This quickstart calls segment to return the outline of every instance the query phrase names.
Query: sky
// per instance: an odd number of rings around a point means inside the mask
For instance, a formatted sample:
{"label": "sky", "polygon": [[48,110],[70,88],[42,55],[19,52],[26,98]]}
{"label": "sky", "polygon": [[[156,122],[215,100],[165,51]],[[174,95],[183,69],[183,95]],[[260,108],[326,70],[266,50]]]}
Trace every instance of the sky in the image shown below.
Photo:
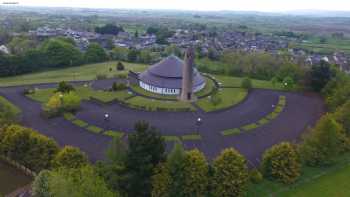
{"label": "sky", "polygon": [[267,12],[276,11],[305,10],[333,10],[350,11],[350,0],[0,0],[0,2],[17,2],[21,5],[32,6],[68,7],[98,8],[104,8],[151,9],[167,9],[184,10],[213,11],[224,10],[247,11],[263,11]]}

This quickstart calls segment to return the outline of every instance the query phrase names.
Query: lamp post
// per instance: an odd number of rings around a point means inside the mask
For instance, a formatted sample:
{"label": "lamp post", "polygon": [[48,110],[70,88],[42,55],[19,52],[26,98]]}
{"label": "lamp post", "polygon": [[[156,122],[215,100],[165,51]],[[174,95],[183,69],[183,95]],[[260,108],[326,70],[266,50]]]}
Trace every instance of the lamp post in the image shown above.
{"label": "lamp post", "polygon": [[200,127],[202,124],[202,120],[199,116],[199,118],[197,118],[196,123],[197,129],[197,133],[199,133]]}
{"label": "lamp post", "polygon": [[104,116],[105,126],[106,124],[105,129],[106,131],[108,129],[108,125],[109,119],[110,117],[108,113],[105,113]]}

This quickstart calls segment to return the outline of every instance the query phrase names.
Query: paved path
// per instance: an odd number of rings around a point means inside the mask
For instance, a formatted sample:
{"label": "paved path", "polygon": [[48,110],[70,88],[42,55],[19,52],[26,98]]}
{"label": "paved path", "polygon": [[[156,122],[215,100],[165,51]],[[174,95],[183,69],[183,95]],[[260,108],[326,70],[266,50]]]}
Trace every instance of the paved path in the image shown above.
{"label": "paved path", "polygon": [[[275,144],[282,141],[293,141],[298,139],[307,126],[312,126],[315,122],[324,112],[324,108],[322,99],[316,95],[280,92],[268,90],[252,90],[245,101],[237,106],[230,109],[217,112],[205,113],[201,111],[195,112],[150,112],[138,111],[121,106],[117,104],[107,105],[100,105],[90,102],[82,102],[82,109],[77,115],[77,117],[89,123],[100,127],[127,132],[132,132],[134,123],[139,120],[146,120],[152,125],[157,127],[163,135],[177,135],[194,133],[196,130],[195,122],[198,117],[203,118],[203,123],[200,129],[200,133],[203,138],[201,141],[189,142],[184,142],[186,148],[192,148],[196,147],[203,151],[211,160],[224,148],[233,146],[245,155],[252,165],[257,164],[263,151]],[[104,152],[111,138],[100,135],[90,133],[81,128],[75,126],[61,118],[57,118],[49,120],[45,119],[40,116],[41,110],[40,104],[33,101],[22,95],[23,87],[13,87],[11,88],[0,88],[0,94],[6,97],[23,110],[23,125],[33,128],[48,136],[55,138],[60,145],[71,145],[79,147],[89,155],[90,159],[94,161],[104,158]],[[255,130],[236,136],[225,137],[220,135],[220,131],[231,128],[236,128],[257,121],[272,111],[273,111],[272,105],[277,104],[279,95],[285,95],[287,98],[287,104],[284,110],[279,117],[270,123]],[[110,122],[106,124],[103,118],[104,113],[109,113],[111,117]],[[41,85],[41,87],[52,87],[52,85]]]}

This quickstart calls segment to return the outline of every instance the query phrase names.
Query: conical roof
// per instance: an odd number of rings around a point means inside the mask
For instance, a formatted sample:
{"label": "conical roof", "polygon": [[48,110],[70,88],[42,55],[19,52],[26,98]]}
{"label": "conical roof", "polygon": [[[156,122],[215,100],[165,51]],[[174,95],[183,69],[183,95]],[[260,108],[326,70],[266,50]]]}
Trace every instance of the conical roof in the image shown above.
{"label": "conical roof", "polygon": [[[151,66],[145,71],[139,75],[139,79],[144,83],[158,87],[169,88],[173,88],[180,89],[182,84],[182,74],[183,76],[182,70],[184,66],[185,62],[179,58],[173,55],[172,55]],[[197,70],[196,68],[193,68],[193,86],[195,87],[205,83],[205,80]]]}
{"label": "conical roof", "polygon": [[177,57],[173,55],[170,56],[164,59],[158,63],[151,66],[148,70],[151,74],[163,77],[174,78],[181,78],[182,76],[182,70],[184,63],[184,61]]}

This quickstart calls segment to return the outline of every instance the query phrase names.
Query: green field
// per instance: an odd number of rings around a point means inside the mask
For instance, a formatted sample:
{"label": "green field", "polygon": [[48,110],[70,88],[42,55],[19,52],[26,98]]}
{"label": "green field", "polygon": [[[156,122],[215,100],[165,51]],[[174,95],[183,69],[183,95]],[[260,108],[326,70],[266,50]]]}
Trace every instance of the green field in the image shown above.
{"label": "green field", "polygon": [[10,193],[19,188],[25,186],[31,182],[32,178],[28,176],[27,176],[20,171],[13,167],[1,161],[0,162],[0,196],[3,196]]}
{"label": "green field", "polygon": [[247,95],[247,90],[240,88],[224,88],[220,90],[219,89],[217,95],[221,100],[221,102],[216,105],[215,105],[211,102],[210,97],[203,98],[197,101],[196,104],[202,109],[206,112],[214,111],[227,108],[235,105],[242,101]]}
{"label": "green field", "polygon": [[[129,94],[127,90],[119,91],[115,92],[105,91],[100,90],[98,91],[91,89],[93,88],[81,86],[78,86],[74,88],[76,92],[79,97],[84,100],[88,100],[92,98],[96,99],[102,102],[110,102],[114,100],[124,100],[132,95]],[[29,97],[34,100],[42,103],[46,103],[54,93],[55,89],[54,88],[50,88],[48,89],[38,89],[32,94],[26,95]]]}
{"label": "green field", "polygon": [[[125,69],[124,71],[116,71],[117,61],[108,62],[102,63],[85,65],[81,66],[55,70],[22,75],[11,77],[0,78],[0,86],[2,87],[7,86],[24,85],[44,83],[51,83],[63,81],[71,81],[94,80],[97,74],[102,74],[108,77],[114,77],[115,75],[124,74],[128,73],[129,70],[136,71],[142,71],[146,69],[148,65],[139,64],[135,64],[123,62]],[[109,68],[113,68],[112,72],[110,72]]]}

